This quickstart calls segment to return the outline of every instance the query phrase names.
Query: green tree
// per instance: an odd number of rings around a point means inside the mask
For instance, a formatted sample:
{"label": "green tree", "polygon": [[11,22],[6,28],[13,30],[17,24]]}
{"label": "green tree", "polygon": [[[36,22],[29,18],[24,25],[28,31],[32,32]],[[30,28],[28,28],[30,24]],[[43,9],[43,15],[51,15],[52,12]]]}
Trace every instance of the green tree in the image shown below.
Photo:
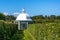
{"label": "green tree", "polygon": [[0,13],[0,20],[5,20],[5,15],[2,13]]}

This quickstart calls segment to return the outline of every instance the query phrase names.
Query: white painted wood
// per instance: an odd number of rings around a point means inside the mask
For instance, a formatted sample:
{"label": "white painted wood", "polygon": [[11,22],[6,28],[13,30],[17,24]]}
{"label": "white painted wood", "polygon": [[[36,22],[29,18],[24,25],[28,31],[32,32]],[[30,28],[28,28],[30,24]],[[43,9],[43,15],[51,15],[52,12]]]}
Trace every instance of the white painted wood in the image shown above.
{"label": "white painted wood", "polygon": [[32,21],[29,15],[25,12],[24,11],[26,10],[22,9],[22,11],[18,16],[16,19],[18,21]]}
{"label": "white painted wood", "polygon": [[[16,19],[17,22],[18,20],[18,30],[23,30],[28,28],[28,22],[31,21],[32,21],[32,20],[28,14],[26,13],[24,9],[23,9],[21,13],[20,13]],[[23,24],[22,23],[22,22],[27,22]],[[24,26],[25,26],[25,27],[24,28]]]}
{"label": "white painted wood", "polygon": [[20,22],[18,20],[18,30],[20,30]]}
{"label": "white painted wood", "polygon": [[28,21],[27,23],[27,30],[28,28]]}

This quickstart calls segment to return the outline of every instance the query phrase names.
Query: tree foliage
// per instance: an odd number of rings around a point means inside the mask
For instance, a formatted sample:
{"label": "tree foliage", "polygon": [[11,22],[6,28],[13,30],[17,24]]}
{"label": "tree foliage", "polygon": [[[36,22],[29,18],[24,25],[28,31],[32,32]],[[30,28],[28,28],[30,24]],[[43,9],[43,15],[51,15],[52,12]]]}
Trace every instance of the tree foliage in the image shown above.
{"label": "tree foliage", "polygon": [[0,20],[9,20],[9,21],[11,20],[15,20],[15,17],[12,15],[5,15],[2,13],[0,13]]}
{"label": "tree foliage", "polygon": [[[33,16],[31,17],[34,23],[38,23],[47,22],[53,22],[57,20],[60,20],[60,14],[59,16],[53,15],[47,16],[46,14],[45,16],[41,15],[35,15],[37,16]],[[12,15],[5,15],[2,13],[0,13],[0,20],[11,21],[16,19],[17,18]]]}
{"label": "tree foliage", "polygon": [[12,22],[12,24],[3,22],[4,21],[0,21],[0,40],[23,40],[24,36],[23,30],[18,30],[17,26],[19,26],[17,24],[13,24]]}
{"label": "tree foliage", "polygon": [[34,16],[30,17],[32,18],[33,21],[34,19],[34,23],[38,23],[47,22],[53,22],[57,20],[60,20],[60,16],[52,15],[49,16],[45,15],[46,16],[40,15],[36,15],[38,16]]}

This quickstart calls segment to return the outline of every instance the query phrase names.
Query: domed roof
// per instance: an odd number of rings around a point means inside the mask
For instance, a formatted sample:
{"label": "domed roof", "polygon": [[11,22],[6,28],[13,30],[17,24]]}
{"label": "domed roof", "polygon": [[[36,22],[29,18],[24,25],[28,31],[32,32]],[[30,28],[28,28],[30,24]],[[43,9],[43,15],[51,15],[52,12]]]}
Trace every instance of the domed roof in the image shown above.
{"label": "domed roof", "polygon": [[28,14],[26,13],[24,9],[22,9],[22,11],[18,16],[16,19],[18,21],[32,21],[32,20]]}

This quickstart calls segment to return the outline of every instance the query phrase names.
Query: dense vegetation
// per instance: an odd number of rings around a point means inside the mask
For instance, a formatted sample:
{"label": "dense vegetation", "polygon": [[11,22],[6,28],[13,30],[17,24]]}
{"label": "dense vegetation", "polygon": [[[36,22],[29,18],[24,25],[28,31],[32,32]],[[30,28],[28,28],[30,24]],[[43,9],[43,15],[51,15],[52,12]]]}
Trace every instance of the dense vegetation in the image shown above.
{"label": "dense vegetation", "polygon": [[24,35],[23,30],[20,30],[20,32],[17,28],[17,24],[9,23],[11,22],[8,23],[5,21],[0,20],[0,40],[23,40]]}
{"label": "dense vegetation", "polygon": [[12,23],[8,22],[8,23],[5,21],[0,20],[0,40],[60,40],[60,20],[59,22],[47,23],[39,23],[29,24],[29,26],[27,30],[18,30],[17,28],[17,24]]}
{"label": "dense vegetation", "polygon": [[[27,40],[32,40],[30,39],[35,40],[60,40],[60,22],[55,22],[51,23],[44,23],[40,24],[42,23],[29,24],[28,33],[29,31],[30,35],[29,34],[25,34],[30,36],[28,36],[27,35]],[[31,38],[30,34],[31,35],[33,36]]]}
{"label": "dense vegetation", "polygon": [[10,21],[15,20],[15,17],[12,15],[5,15],[2,13],[0,13],[0,20]]}
{"label": "dense vegetation", "polygon": [[50,15],[51,16],[44,15],[46,16],[41,15],[37,15],[37,16],[30,17],[34,20],[34,23],[38,23],[49,22],[55,22],[59,20],[60,20],[60,16]]}

